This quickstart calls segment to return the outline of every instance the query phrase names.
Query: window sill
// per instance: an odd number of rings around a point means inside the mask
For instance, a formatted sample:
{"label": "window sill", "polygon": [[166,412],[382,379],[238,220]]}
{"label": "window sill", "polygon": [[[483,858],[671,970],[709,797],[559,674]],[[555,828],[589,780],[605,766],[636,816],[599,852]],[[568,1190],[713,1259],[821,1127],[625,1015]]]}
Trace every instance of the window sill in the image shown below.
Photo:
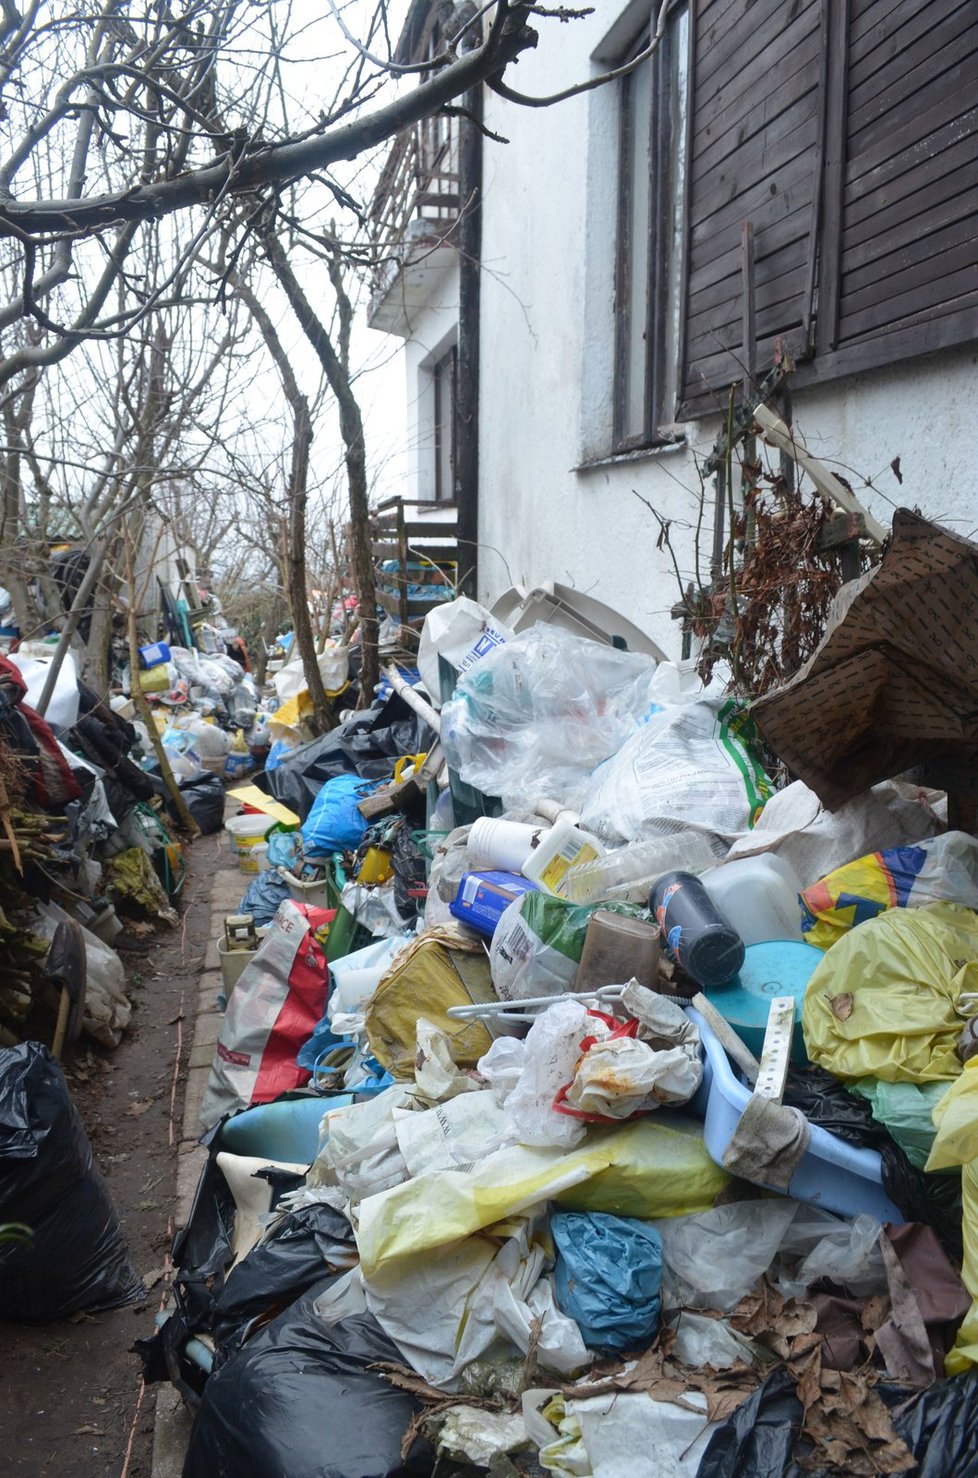
{"label": "window sill", "polygon": [[687,449],[690,443],[687,435],[683,434],[671,440],[657,443],[647,447],[613,453],[605,456],[586,459],[571,469],[576,473],[585,473],[620,465],[626,465],[644,461],[675,453]]}

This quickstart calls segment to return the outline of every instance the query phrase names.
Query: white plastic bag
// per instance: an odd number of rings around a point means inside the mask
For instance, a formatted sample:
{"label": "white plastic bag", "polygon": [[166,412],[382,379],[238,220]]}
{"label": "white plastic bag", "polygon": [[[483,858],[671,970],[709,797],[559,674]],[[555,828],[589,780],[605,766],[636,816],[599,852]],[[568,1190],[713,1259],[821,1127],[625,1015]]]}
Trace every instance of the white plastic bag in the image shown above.
{"label": "white plastic bag", "polygon": [[[80,700],[76,664],[72,654],[67,652],[60,667],[44,718],[55,733],[62,733],[72,728],[78,721]],[[10,652],[9,659],[20,671],[27,685],[25,703],[36,709],[49,673],[53,649],[45,656],[28,656],[20,652]]]}
{"label": "white plastic bag", "polygon": [[582,809],[581,826],[611,840],[638,841],[685,826],[726,837],[742,836],[754,823],[771,793],[771,784],[745,738],[745,717],[740,702],[705,689],[699,699],[660,706],[590,778]]}
{"label": "white plastic bag", "polygon": [[623,1119],[639,1112],[657,1108],[661,1104],[686,1103],[697,1092],[702,1076],[702,1067],[680,1047],[657,1051],[643,1041],[633,1038],[619,1037],[593,1044],[581,1057],[563,1098],[566,1107],[589,1117]]}
{"label": "white plastic bag", "polygon": [[530,1146],[552,1146],[570,1148],[580,1143],[585,1133],[584,1123],[555,1111],[552,1105],[557,1092],[570,1081],[581,1053],[580,1042],[593,1022],[584,1006],[576,1001],[556,1002],[535,1020],[525,1041],[525,1064],[517,1084],[505,1101],[505,1112],[517,1142]]}
{"label": "white plastic bag", "polygon": [[569,1375],[585,1367],[591,1359],[576,1324],[556,1308],[551,1281],[543,1276],[547,1254],[531,1223],[522,1222],[517,1232],[500,1245],[497,1238],[477,1234],[442,1250],[436,1258],[423,1254],[399,1262],[363,1280],[367,1306],[413,1368],[430,1382],[444,1389],[454,1390],[463,1371],[503,1336],[521,1353],[527,1354],[534,1320],[540,1320],[535,1353],[542,1367]]}
{"label": "white plastic bag", "polygon": [[443,656],[458,673],[464,673],[497,647],[512,639],[514,634],[504,623],[496,620],[488,610],[468,597],[462,596],[455,600],[437,605],[426,616],[420,638],[417,662],[419,673],[434,706],[441,708],[439,656]]}
{"label": "white plastic bag", "polygon": [[[512,901],[504,910],[492,938],[489,955],[493,985],[500,999],[508,1001],[551,995],[559,995],[571,990],[578,971],[581,940],[576,940],[577,959],[541,938],[526,915],[528,910],[535,915],[539,910],[539,902],[528,903],[535,895],[527,892]],[[544,910],[547,918],[559,912],[563,900],[556,900],[556,906]],[[558,941],[568,946],[570,938],[567,930],[558,932]]]}
{"label": "white plastic bag", "polygon": [[913,843],[938,831],[942,824],[922,793],[893,781],[881,782],[833,812],[824,807],[813,791],[797,780],[770,798],[752,832],[734,842],[725,861],[771,851],[790,864],[804,889],[810,887],[837,868],[871,852]]}
{"label": "white plastic bag", "polygon": [[520,806],[530,797],[547,796],[573,807],[582,794],[592,769],[616,752],[649,711],[655,665],[651,657],[617,650],[541,623],[494,650],[459,678],[453,698],[443,709],[441,736],[448,760],[464,781],[491,795],[500,795]]}

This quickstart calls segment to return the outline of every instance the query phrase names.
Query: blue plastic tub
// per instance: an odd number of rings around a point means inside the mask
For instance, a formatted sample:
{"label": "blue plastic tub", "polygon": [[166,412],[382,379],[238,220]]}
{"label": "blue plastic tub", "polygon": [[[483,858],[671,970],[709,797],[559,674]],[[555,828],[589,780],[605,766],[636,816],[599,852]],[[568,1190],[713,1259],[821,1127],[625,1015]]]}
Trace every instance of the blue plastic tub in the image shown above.
{"label": "blue plastic tub", "polygon": [[[864,1212],[882,1222],[904,1222],[904,1215],[889,1199],[882,1186],[882,1161],[877,1151],[849,1145],[815,1124],[810,1126],[810,1143],[787,1190],[791,1197],[851,1217]],[[700,1014],[693,1007],[686,1010],[700,1030],[704,1052],[704,1074],[702,1083],[689,1108],[704,1121],[704,1138],[709,1155],[719,1166],[752,1091],[738,1078],[720,1042]]]}
{"label": "blue plastic tub", "polygon": [[354,1101],[352,1093],[328,1097],[318,1096],[281,1100],[252,1107],[229,1119],[221,1129],[220,1147],[237,1155],[254,1156],[287,1163],[311,1164],[319,1150],[319,1128],[323,1116],[329,1109],[346,1106]]}

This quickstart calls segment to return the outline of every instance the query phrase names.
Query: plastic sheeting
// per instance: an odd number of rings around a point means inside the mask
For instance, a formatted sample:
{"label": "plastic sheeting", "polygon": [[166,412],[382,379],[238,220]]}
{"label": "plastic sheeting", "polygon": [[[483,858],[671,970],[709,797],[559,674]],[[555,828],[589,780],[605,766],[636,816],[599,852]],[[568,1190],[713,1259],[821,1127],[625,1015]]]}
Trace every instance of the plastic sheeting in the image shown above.
{"label": "plastic sheeting", "polygon": [[619,1351],[646,1347],[659,1327],[662,1242],[659,1233],[645,1222],[632,1218],[563,1212],[551,1217],[551,1230],[558,1253],[555,1271],[555,1285],[558,1307],[576,1322],[589,1348]]}

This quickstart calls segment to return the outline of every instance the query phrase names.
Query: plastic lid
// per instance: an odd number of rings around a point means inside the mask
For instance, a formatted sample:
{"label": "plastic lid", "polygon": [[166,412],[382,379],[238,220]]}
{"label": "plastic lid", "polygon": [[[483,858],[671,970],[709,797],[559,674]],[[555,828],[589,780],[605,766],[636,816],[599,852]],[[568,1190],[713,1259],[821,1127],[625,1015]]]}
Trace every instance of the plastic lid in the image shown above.
{"label": "plastic lid", "polygon": [[824,957],[824,952],[805,942],[779,940],[759,943],[746,947],[743,967],[727,986],[708,988],[705,993],[710,1001],[756,1055],[760,1055],[768,1019],[770,1001],[777,996],[794,995],[796,1003],[792,1061],[803,1063],[807,1061],[800,1024],[802,1004],[809,979]]}

